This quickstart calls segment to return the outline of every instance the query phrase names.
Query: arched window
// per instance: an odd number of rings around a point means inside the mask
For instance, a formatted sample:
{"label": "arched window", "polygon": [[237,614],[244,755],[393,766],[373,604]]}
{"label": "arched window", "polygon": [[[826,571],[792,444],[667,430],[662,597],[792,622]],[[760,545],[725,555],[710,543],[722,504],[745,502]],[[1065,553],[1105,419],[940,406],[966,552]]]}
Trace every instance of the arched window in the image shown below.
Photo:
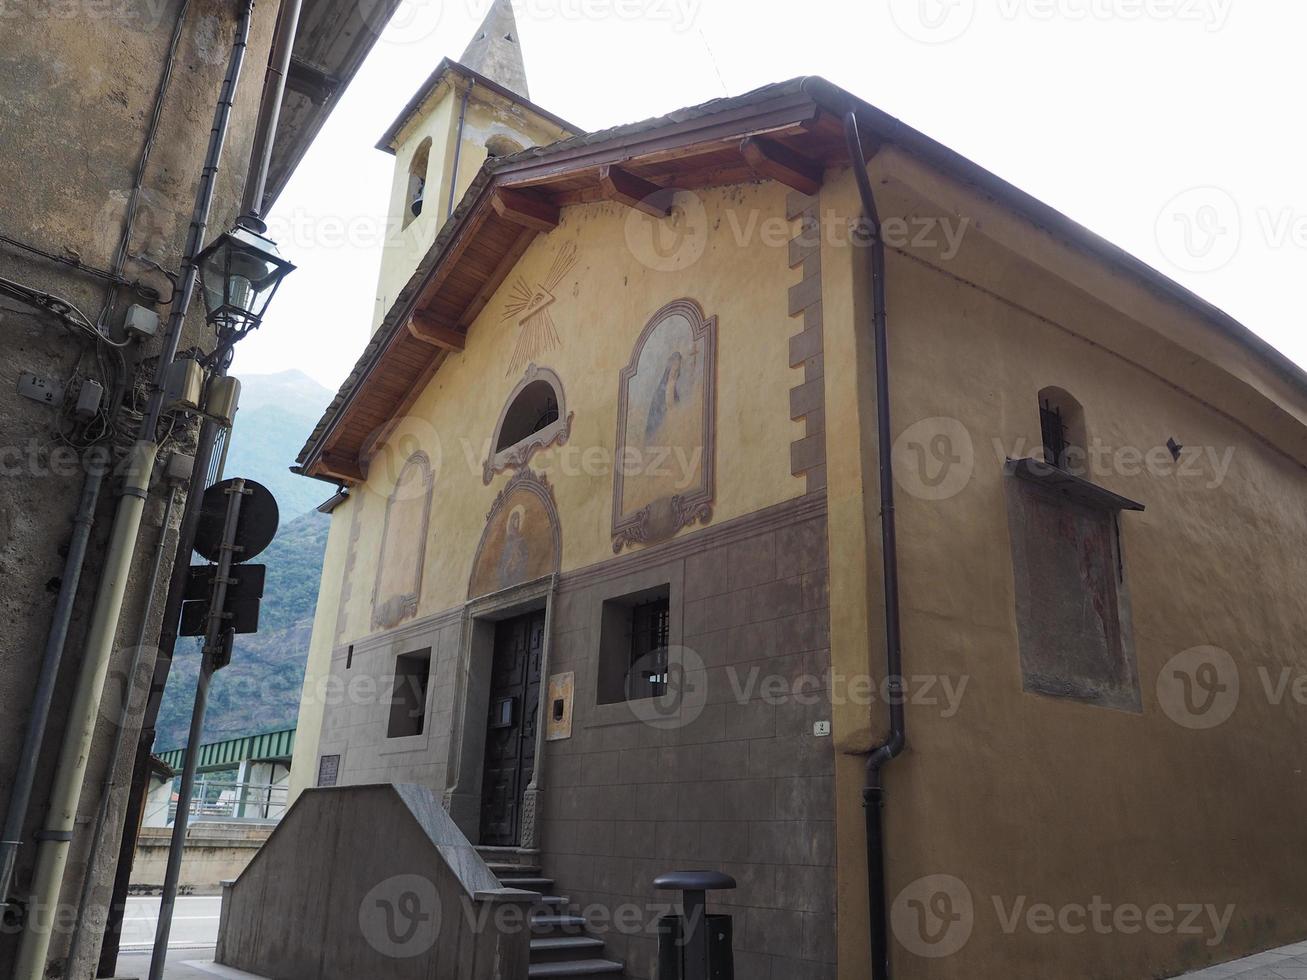
{"label": "arched window", "polygon": [[497,452],[507,449],[558,420],[559,410],[557,393],[549,382],[544,380],[536,380],[527,384],[511,402],[506,413],[495,450]]}
{"label": "arched window", "polygon": [[484,482],[488,484],[496,472],[524,466],[535,452],[552,445],[565,443],[569,435],[572,416],[566,410],[565,398],[561,381],[552,370],[531,364],[508,398],[493,435],[491,453],[483,466]]}
{"label": "arched window", "polygon": [[1073,472],[1083,472],[1087,463],[1087,442],[1083,409],[1078,401],[1063,389],[1056,387],[1045,387],[1038,394],[1042,445],[1044,460],[1051,465]]}
{"label": "arched window", "polygon": [[521,143],[505,135],[496,135],[490,137],[485,144],[488,156],[493,158],[507,156],[519,152],[524,148]]}
{"label": "arched window", "polygon": [[410,161],[408,178],[403,215],[403,227],[407,227],[412,221],[422,213],[425,194],[425,187],[432,141],[429,136],[421,142]]}

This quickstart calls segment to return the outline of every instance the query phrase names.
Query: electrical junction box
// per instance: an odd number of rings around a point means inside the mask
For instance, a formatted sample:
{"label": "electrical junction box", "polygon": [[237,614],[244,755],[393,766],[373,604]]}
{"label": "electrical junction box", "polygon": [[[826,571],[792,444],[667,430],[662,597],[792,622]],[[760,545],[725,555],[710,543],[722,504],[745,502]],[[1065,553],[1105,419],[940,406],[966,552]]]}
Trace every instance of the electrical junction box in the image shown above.
{"label": "electrical junction box", "polygon": [[236,377],[225,376],[212,380],[205,403],[205,414],[224,425],[229,427],[233,424],[238,405],[241,388],[240,381]]}
{"label": "electrical junction box", "polygon": [[143,338],[149,338],[156,335],[160,322],[159,314],[139,304],[134,304],[127,309],[123,325],[125,334]]}
{"label": "electrical junction box", "polygon": [[104,392],[103,386],[97,381],[87,379],[81,384],[74,410],[74,414],[77,419],[84,421],[94,418],[100,408]]}
{"label": "electrical junction box", "polygon": [[173,451],[168,457],[165,466],[165,478],[169,480],[183,483],[190,480],[195,460],[194,456]]}
{"label": "electrical junction box", "polygon": [[30,372],[22,372],[19,377],[16,391],[22,396],[46,405],[55,406],[62,403],[65,392],[65,387],[61,382],[38,376]]}
{"label": "electrical junction box", "polygon": [[197,361],[190,359],[180,359],[172,363],[167,371],[165,385],[165,402],[167,410],[185,409],[193,411],[198,410],[202,396],[203,386],[203,369]]}

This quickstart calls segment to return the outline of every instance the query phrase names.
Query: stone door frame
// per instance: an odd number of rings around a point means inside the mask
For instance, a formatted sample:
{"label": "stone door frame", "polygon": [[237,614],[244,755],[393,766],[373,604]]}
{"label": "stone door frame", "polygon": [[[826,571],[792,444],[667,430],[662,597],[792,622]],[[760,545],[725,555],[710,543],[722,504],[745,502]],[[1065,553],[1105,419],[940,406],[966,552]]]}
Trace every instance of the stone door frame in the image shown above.
{"label": "stone door frame", "polygon": [[537,713],[535,766],[531,781],[523,792],[518,850],[538,853],[540,844],[537,815],[544,786],[543,773],[545,765],[544,740],[553,612],[559,575],[553,574],[466,602],[463,611],[451,732],[444,807],[471,843],[480,843],[481,796],[487,719],[496,624],[503,620],[542,609],[546,610],[541,656],[541,680]]}

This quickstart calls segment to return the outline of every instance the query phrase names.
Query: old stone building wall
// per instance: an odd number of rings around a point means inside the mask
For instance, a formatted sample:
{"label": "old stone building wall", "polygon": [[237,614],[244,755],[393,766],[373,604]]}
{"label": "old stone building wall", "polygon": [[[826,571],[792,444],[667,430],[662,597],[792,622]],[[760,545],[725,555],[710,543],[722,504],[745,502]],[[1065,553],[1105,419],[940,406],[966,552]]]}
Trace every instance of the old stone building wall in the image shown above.
{"label": "old stone building wall", "polygon": [[[160,3],[6,4],[0,31],[0,164],[7,190],[0,214],[0,234],[102,270],[112,265],[180,1]],[[118,353],[89,341],[50,316],[6,297],[0,299],[0,590],[0,799],[8,799],[84,474],[78,454],[54,433],[72,428],[66,414],[17,394],[19,375],[28,372],[58,383],[125,375],[131,383],[128,406],[141,406],[153,373],[158,340]],[[218,0],[191,0],[121,274],[156,290],[154,309],[166,322],[171,285],[162,271],[178,269],[217,99],[234,37],[236,5]],[[136,725],[153,664],[153,650],[147,650],[136,678],[125,678],[146,599],[143,587],[162,518],[164,492],[160,487],[148,502],[82,799],[78,829],[89,827],[111,771],[117,788],[97,871],[93,903],[105,907],[118,850],[123,792],[130,778],[137,732],[129,729],[122,759],[105,758],[116,725]],[[68,700],[81,665],[83,634],[117,497],[118,480],[105,482],[46,737],[15,889],[24,897],[35,852],[32,834],[40,825],[65,725]],[[214,234],[237,216],[277,4],[258,4],[209,224]],[[0,241],[0,276],[64,298],[95,320],[107,298],[105,283],[91,275]],[[87,833],[78,832],[72,844],[63,902],[76,902],[81,888]],[[181,348],[205,344],[202,305],[196,301]],[[0,933],[0,973],[7,974],[18,940],[14,929]],[[139,417],[128,411],[118,418],[120,446],[134,438]],[[118,290],[114,333],[128,304],[146,302],[126,288]],[[89,922],[83,946],[86,956],[98,955],[100,923]],[[64,956],[70,924],[66,916],[52,946],[52,957]],[[93,968],[83,960],[70,975],[88,976]],[[179,430],[173,444],[184,448],[187,435]],[[155,595],[161,603],[166,574]],[[158,636],[157,621],[145,635]]]}

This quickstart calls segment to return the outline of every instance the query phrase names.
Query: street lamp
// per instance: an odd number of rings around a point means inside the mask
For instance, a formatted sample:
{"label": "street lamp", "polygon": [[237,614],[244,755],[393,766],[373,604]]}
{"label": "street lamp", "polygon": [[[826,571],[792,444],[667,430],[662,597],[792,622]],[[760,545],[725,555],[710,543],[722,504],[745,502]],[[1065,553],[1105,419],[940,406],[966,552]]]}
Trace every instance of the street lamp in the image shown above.
{"label": "street lamp", "polygon": [[280,255],[275,244],[266,234],[266,224],[247,214],[237,220],[231,231],[225,232],[199,254],[197,260],[202,292],[207,311],[207,320],[217,331],[220,342],[232,343],[259,325],[282,279],[296,267]]}

